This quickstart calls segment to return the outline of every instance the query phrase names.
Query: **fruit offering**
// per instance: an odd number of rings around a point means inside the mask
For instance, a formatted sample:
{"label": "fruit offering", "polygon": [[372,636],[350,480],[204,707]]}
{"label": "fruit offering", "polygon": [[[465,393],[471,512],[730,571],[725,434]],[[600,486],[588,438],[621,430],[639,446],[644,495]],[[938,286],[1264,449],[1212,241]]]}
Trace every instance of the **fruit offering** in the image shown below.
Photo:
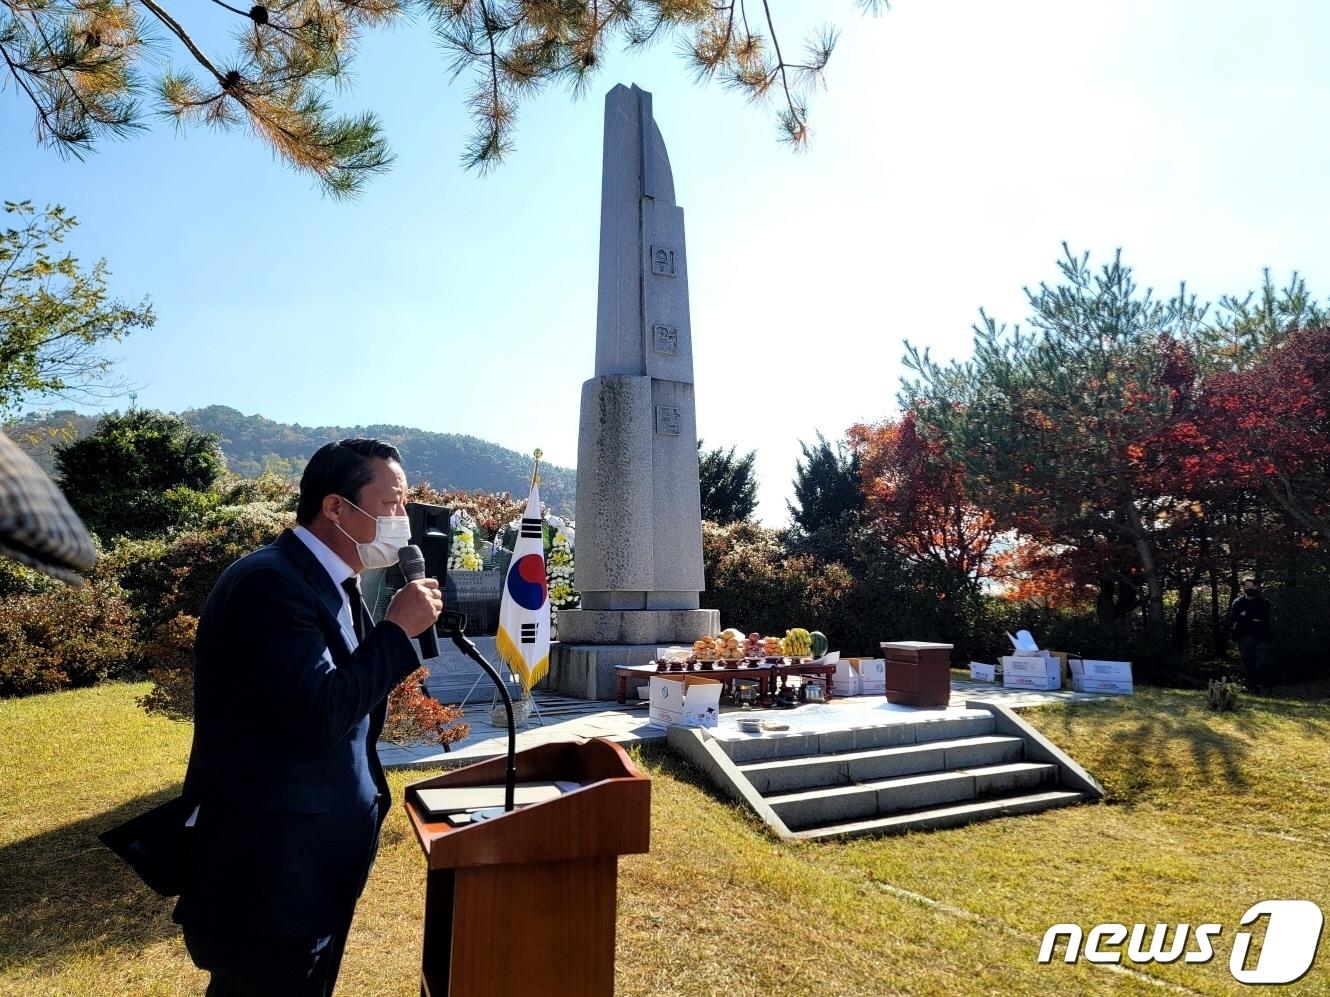
{"label": "fruit offering", "polygon": [[703,662],[715,662],[719,657],[719,642],[717,638],[706,636],[695,641],[693,645],[693,651],[696,658]]}
{"label": "fruit offering", "polygon": [[792,657],[801,657],[808,656],[811,652],[811,635],[806,629],[794,628],[787,631],[783,642],[785,653]]}
{"label": "fruit offering", "polygon": [[763,654],[767,657],[780,657],[784,653],[781,639],[773,636],[763,637]]}
{"label": "fruit offering", "polygon": [[719,639],[718,650],[720,658],[727,661],[735,661],[743,658],[743,650],[740,637],[737,631],[726,630]]}
{"label": "fruit offering", "polygon": [[763,656],[764,650],[764,643],[761,635],[755,632],[749,634],[745,640],[743,648],[745,657],[751,658],[755,658]]}
{"label": "fruit offering", "polygon": [[811,653],[814,657],[819,658],[823,657],[829,650],[829,640],[821,631],[814,631],[810,634],[811,646]]}

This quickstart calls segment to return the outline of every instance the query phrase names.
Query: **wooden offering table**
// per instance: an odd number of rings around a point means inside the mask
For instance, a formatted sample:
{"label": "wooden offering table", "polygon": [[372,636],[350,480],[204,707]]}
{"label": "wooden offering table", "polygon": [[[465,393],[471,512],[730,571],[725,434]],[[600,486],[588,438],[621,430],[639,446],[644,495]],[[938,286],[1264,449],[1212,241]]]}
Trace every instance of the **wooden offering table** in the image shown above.
{"label": "wooden offering table", "polygon": [[884,642],[880,644],[886,663],[886,697],[888,702],[921,707],[947,707],[950,702],[950,655],[954,645],[913,641]]}
{"label": "wooden offering table", "polygon": [[638,771],[621,748],[605,739],[545,744],[517,754],[518,782],[573,782],[580,787],[549,800],[460,827],[426,815],[413,792],[422,788],[503,786],[506,757],[451,771],[407,787],[405,809],[427,859],[421,989],[422,997],[482,997],[486,995],[520,994],[524,997],[613,997],[618,855],[649,851],[650,781]]}
{"label": "wooden offering table", "polygon": [[833,697],[833,685],[836,668],[834,663],[797,662],[790,664],[775,666],[774,671],[780,682],[780,694],[784,693],[788,678],[793,675],[802,676],[821,676],[824,680],[824,693],[826,701],[831,701]]}
{"label": "wooden offering table", "polygon": [[685,671],[662,672],[653,664],[634,666],[617,666],[615,670],[618,681],[618,703],[626,703],[628,679],[633,676],[648,678],[657,674],[693,675],[722,681],[726,686],[727,692],[732,692],[732,681],[737,678],[750,678],[758,681],[760,701],[767,702],[774,694],[775,666],[762,664],[753,667],[728,664],[720,668],[713,668],[707,663],[700,668],[690,667]]}

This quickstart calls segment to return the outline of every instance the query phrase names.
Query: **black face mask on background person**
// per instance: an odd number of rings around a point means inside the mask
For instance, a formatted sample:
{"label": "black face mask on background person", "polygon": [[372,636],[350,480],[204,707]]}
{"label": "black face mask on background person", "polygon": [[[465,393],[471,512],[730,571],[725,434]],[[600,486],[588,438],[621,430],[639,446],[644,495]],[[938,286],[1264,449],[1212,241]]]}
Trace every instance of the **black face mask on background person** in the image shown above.
{"label": "black face mask on background person", "polygon": [[1261,591],[1259,587],[1251,587],[1243,589],[1245,595],[1250,598],[1254,598],[1259,596]]}

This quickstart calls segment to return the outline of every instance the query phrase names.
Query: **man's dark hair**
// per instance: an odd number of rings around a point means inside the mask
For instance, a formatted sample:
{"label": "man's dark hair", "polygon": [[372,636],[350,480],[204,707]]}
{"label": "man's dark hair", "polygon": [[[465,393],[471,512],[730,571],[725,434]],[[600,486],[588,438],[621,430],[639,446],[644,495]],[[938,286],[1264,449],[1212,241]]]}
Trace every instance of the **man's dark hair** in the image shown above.
{"label": "man's dark hair", "polygon": [[299,501],[297,508],[297,522],[306,526],[316,518],[325,497],[331,494],[342,496],[358,504],[362,489],[374,478],[373,462],[375,458],[401,463],[400,453],[395,447],[377,440],[356,438],[327,444],[319,449],[309,460],[301,477]]}

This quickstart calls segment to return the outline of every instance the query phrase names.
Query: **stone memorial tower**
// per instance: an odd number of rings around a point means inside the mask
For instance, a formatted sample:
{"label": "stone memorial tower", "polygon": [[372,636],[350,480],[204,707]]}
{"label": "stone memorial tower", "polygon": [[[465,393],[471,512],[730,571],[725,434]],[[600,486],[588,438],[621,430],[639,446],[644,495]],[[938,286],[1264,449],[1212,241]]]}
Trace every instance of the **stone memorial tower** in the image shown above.
{"label": "stone memorial tower", "polygon": [[558,613],[558,646],[553,650],[548,688],[592,699],[615,695],[614,665],[649,661],[659,646],[719,633],[719,611],[699,609],[699,594],[704,588],[698,458],[683,210],[675,202],[673,181],[664,141],[653,119],[651,94],[619,84],[606,95],[595,376],[582,385],[576,499],[577,547],[574,584],[581,597],[581,609]]}

